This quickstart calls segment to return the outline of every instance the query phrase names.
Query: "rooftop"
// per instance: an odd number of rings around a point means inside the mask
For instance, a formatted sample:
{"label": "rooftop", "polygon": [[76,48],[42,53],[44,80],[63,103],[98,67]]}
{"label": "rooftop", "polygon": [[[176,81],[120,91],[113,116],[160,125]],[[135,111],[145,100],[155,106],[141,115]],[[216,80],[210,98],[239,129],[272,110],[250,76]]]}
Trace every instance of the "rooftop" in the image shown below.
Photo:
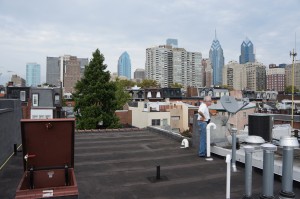
{"label": "rooftop", "polygon": [[[196,148],[182,149],[179,142],[167,136],[146,130],[129,130],[122,132],[110,131],[98,133],[97,132],[75,133],[75,174],[79,189],[79,194],[80,198],[103,198],[107,199],[114,198],[171,198],[208,199],[212,198],[217,199],[225,198],[226,190],[226,165],[224,157],[218,156],[213,156],[214,160],[210,161],[197,157]],[[13,156],[0,172],[0,198],[14,198],[16,189],[23,173],[22,153],[18,153],[17,156]],[[231,174],[231,198],[241,198],[244,194],[244,169],[242,164],[237,164],[238,172]],[[262,171],[253,168],[253,195],[256,199],[262,192]],[[161,171],[160,170],[162,180],[154,182],[148,180],[156,176],[156,166],[160,165]],[[281,189],[281,183],[275,179],[274,188],[274,194],[277,195]],[[300,196],[300,186],[294,184],[294,190],[296,197]]]}

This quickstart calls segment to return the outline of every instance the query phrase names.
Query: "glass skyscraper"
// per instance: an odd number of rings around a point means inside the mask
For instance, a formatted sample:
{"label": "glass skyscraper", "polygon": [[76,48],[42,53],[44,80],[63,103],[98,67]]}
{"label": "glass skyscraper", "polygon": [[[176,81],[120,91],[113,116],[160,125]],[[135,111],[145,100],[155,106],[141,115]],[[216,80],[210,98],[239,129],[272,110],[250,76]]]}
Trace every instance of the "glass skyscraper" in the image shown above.
{"label": "glass skyscraper", "polygon": [[217,86],[218,85],[222,85],[222,72],[224,65],[224,61],[223,50],[215,34],[215,39],[214,39],[209,52],[209,59],[210,59],[213,71],[213,85]]}
{"label": "glass skyscraper", "polygon": [[126,79],[131,79],[131,61],[128,53],[126,51],[119,57],[118,64],[118,76],[124,76],[128,78]]}
{"label": "glass skyscraper", "polygon": [[26,85],[29,86],[35,87],[41,84],[41,71],[40,64],[34,63],[27,63],[26,66]]}
{"label": "glass skyscraper", "polygon": [[253,48],[253,44],[246,36],[246,39],[242,42],[241,47],[241,54],[239,58],[239,60],[240,64],[244,64],[248,62],[255,62],[255,55],[253,51],[254,51]]}
{"label": "glass skyscraper", "polygon": [[166,41],[166,45],[169,45],[173,47],[174,48],[178,48],[178,41],[179,40],[175,39],[168,38]]}

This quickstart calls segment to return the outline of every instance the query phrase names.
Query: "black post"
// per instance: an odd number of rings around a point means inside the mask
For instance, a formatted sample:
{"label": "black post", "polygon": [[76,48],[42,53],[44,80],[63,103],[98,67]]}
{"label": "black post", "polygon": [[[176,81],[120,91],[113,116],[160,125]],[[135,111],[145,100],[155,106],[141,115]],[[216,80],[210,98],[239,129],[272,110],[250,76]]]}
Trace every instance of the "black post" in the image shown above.
{"label": "black post", "polygon": [[17,144],[14,144],[14,156],[18,155],[17,154]]}
{"label": "black post", "polygon": [[30,189],[34,189],[34,172],[33,167],[31,167],[29,173],[30,171],[29,181],[30,179]]}
{"label": "black post", "polygon": [[155,168],[157,168],[156,179],[159,180],[160,178],[160,165],[159,165]]}
{"label": "black post", "polygon": [[65,186],[69,186],[69,176],[68,169],[68,165],[65,165]]}

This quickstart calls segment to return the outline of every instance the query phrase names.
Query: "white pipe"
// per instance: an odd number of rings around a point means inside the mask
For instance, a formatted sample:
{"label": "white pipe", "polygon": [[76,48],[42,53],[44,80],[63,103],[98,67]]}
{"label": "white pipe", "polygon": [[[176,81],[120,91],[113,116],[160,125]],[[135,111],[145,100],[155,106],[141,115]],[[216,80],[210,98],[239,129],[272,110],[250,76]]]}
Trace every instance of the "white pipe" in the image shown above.
{"label": "white pipe", "polygon": [[210,147],[211,144],[210,141],[211,143],[210,138],[210,127],[213,127],[213,129],[216,129],[216,124],[212,123],[209,123],[206,128],[206,132],[207,132],[206,136],[207,154],[207,158],[210,158],[210,160],[213,160],[209,157],[211,156],[211,152]]}
{"label": "white pipe", "polygon": [[227,178],[226,183],[226,199],[230,199],[230,186],[231,170],[231,155],[229,154],[226,155],[227,170],[227,174],[226,178],[227,176],[226,180]]}

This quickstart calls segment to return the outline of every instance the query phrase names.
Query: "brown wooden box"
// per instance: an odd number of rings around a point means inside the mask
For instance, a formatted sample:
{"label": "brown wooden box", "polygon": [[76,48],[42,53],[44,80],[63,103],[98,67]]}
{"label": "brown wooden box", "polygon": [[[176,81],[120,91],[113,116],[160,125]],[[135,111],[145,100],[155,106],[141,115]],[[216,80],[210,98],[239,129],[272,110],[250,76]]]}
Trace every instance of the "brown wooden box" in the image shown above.
{"label": "brown wooden box", "polygon": [[78,189],[76,179],[74,173],[74,141],[75,119],[63,119],[31,120],[25,119],[21,121],[21,127],[22,137],[24,174],[20,182],[16,192],[16,198],[43,198],[48,197],[61,198],[78,198]]}

